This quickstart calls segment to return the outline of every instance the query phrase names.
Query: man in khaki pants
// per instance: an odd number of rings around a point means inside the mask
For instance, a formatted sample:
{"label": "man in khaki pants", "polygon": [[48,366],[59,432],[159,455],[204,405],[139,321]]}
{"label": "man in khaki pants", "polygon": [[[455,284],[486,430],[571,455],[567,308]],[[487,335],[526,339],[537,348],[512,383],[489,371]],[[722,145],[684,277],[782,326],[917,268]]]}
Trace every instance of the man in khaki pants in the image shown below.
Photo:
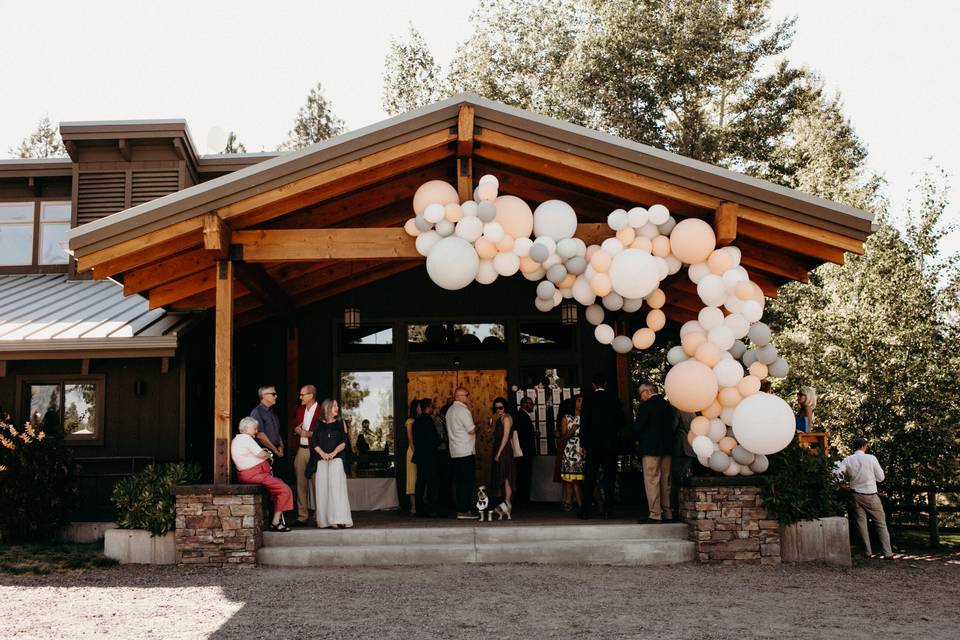
{"label": "man in khaki pants", "polygon": [[316,387],[312,385],[305,385],[300,391],[300,398],[301,406],[297,408],[295,433],[299,436],[299,446],[294,460],[297,494],[297,507],[298,513],[296,525],[305,525],[309,522],[310,482],[304,474],[310,458],[310,439],[320,416],[316,399]]}
{"label": "man in khaki pants", "polygon": [[872,548],[867,524],[869,519],[873,521],[881,546],[884,558],[892,558],[893,554],[888,530],[886,525],[883,507],[878,495],[877,484],[885,479],[883,470],[875,456],[867,453],[868,441],[864,438],[856,438],[853,442],[854,453],[846,458],[840,463],[838,471],[846,475],[853,495],[854,512],[867,558],[872,556]]}
{"label": "man in khaki pants", "polygon": [[642,458],[644,485],[649,511],[649,517],[639,522],[657,522],[671,521],[673,515],[670,502],[671,484],[671,458],[674,442],[674,432],[677,421],[675,412],[653,384],[645,383],[638,388],[641,404],[637,412],[634,427],[634,432]]}

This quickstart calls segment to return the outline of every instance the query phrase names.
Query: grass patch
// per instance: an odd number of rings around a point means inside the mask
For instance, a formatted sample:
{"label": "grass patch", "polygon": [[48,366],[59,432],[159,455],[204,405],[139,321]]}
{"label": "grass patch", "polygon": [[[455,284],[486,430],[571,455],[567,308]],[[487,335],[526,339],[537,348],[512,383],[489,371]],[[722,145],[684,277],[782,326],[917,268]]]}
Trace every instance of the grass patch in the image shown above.
{"label": "grass patch", "polygon": [[114,566],[118,562],[102,555],[102,543],[77,544],[73,543],[44,543],[46,544],[0,545],[0,573],[45,575],[65,571]]}
{"label": "grass patch", "polygon": [[[895,545],[909,549],[930,549],[929,542],[929,536],[927,531],[895,529],[891,529],[891,536]],[[940,549],[948,551],[955,550],[960,550],[960,534],[950,533],[949,534],[941,533],[939,537],[940,539]]]}

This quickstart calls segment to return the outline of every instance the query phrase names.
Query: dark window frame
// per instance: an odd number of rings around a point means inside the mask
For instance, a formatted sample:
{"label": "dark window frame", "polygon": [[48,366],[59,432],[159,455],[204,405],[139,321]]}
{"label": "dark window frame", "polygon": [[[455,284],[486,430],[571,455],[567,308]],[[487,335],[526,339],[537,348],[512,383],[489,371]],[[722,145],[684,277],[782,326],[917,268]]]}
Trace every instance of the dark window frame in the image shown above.
{"label": "dark window frame", "polygon": [[68,255],[67,261],[61,264],[40,264],[41,214],[43,204],[66,204],[70,206],[71,210],[70,218],[65,221],[73,229],[74,209],[73,203],[70,199],[62,197],[46,197],[23,198],[16,198],[10,197],[0,198],[0,204],[33,204],[33,227],[31,263],[27,265],[8,265],[0,264],[0,274],[54,273],[69,273],[70,259]]}
{"label": "dark window frame", "polygon": [[[48,384],[55,383],[59,385],[61,390],[61,405],[64,397],[63,389],[65,385],[72,384],[96,383],[96,393],[95,432],[91,435],[81,435],[65,434],[64,442],[70,446],[102,446],[104,442],[104,428],[105,396],[106,376],[102,374],[79,374],[75,375],[65,374],[21,374],[16,376],[16,398],[15,402],[16,416],[22,421],[26,411],[29,411],[29,398],[24,397],[27,385],[36,384]],[[61,423],[62,425],[64,407],[61,406]]]}

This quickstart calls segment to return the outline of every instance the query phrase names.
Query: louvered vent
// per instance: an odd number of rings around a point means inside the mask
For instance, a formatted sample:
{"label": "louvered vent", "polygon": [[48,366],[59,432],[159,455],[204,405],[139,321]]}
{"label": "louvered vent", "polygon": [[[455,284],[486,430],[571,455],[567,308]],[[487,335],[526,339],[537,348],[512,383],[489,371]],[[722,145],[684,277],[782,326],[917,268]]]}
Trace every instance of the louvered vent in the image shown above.
{"label": "louvered vent", "polygon": [[132,175],[132,194],[131,205],[135,206],[177,191],[179,187],[179,175],[177,170],[167,170],[163,171],[134,171]]}
{"label": "louvered vent", "polygon": [[122,171],[108,173],[83,173],[79,174],[78,190],[77,221],[78,225],[93,221],[124,209],[124,201],[125,175]]}

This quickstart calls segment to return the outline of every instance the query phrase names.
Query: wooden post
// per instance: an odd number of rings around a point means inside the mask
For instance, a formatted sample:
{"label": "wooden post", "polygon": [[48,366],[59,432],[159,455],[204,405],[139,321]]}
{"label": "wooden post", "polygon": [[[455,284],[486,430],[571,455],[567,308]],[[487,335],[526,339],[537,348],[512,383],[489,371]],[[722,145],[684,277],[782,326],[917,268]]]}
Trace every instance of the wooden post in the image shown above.
{"label": "wooden post", "polygon": [[216,267],[215,346],[214,408],[214,484],[229,484],[230,469],[229,443],[232,425],[232,369],[234,264],[227,260],[219,260]]}

